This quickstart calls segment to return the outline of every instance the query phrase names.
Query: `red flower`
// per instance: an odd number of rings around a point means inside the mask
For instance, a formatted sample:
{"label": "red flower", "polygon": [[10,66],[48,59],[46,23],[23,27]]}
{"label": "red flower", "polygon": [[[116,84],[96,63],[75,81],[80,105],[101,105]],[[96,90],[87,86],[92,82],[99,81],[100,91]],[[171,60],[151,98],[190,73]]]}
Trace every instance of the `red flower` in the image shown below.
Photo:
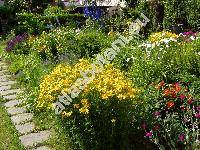
{"label": "red flower", "polygon": [[159,130],[160,126],[159,125],[155,125],[153,128],[154,131]]}
{"label": "red flower", "polygon": [[179,83],[175,83],[174,86],[176,93],[177,93],[181,91],[181,87]]}
{"label": "red flower", "polygon": [[180,108],[182,111],[186,110],[186,107],[184,106],[180,106]]}
{"label": "red flower", "polygon": [[170,101],[168,103],[167,101],[167,106],[168,108],[172,108],[175,104],[174,102]]}
{"label": "red flower", "polygon": [[165,82],[162,80],[159,84],[161,87],[164,86]]}
{"label": "red flower", "polygon": [[165,89],[164,92],[164,96],[166,96],[166,97],[170,95],[171,93],[172,92],[168,89]]}
{"label": "red flower", "polygon": [[176,91],[174,89],[171,93],[172,98],[176,98],[177,96],[176,95]]}
{"label": "red flower", "polygon": [[187,102],[190,106],[193,102],[194,102],[192,98],[189,98]]}

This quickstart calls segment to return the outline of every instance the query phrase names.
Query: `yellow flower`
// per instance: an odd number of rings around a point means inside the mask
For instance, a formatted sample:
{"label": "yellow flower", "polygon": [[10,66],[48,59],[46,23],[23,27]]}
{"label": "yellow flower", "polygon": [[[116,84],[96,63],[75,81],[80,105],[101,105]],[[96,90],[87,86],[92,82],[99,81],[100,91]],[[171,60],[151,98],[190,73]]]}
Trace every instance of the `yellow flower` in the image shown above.
{"label": "yellow flower", "polygon": [[68,112],[64,111],[64,113],[63,111],[61,115],[63,116],[61,117],[70,117],[72,115],[72,111]]}
{"label": "yellow flower", "polygon": [[79,109],[80,107],[80,105],[79,104],[75,104],[73,105],[75,109]]}
{"label": "yellow flower", "polygon": [[89,109],[85,107],[83,107],[79,109],[79,112],[83,114],[89,114]]}

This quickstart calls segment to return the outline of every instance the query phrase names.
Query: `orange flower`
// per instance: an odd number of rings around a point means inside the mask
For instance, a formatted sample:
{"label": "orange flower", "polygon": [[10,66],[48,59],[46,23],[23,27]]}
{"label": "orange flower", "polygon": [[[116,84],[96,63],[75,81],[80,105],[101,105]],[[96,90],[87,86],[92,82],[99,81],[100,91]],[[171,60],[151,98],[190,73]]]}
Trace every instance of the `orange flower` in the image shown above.
{"label": "orange flower", "polygon": [[168,89],[165,89],[164,92],[164,96],[169,96],[171,93],[172,92]]}
{"label": "orange flower", "polygon": [[175,83],[174,86],[176,93],[177,93],[181,91],[181,87],[179,83]]}
{"label": "orange flower", "polygon": [[172,108],[175,104],[173,101],[169,101],[168,103],[167,101],[167,106],[168,108]]}

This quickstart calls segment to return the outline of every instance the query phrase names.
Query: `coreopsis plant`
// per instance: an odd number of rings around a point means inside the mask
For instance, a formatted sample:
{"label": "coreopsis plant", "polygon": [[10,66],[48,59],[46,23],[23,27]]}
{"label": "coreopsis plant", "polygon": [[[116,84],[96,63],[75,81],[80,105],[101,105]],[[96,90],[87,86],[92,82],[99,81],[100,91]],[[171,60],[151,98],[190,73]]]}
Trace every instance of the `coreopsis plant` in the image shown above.
{"label": "coreopsis plant", "polygon": [[[131,133],[131,129],[133,118],[134,109],[133,108],[133,98],[137,95],[138,91],[132,84],[131,80],[125,77],[122,72],[118,69],[115,68],[110,64],[105,66],[102,72],[96,74],[94,79],[84,88],[76,98],[74,98],[61,114],[60,116],[64,125],[72,138],[76,146],[82,149],[115,149],[119,147],[123,148],[124,144],[130,144],[128,138]],[[58,96],[60,95],[62,90],[70,95],[70,87],[79,83],[74,82],[78,79],[83,77],[80,71],[84,72],[84,71],[92,69],[91,63],[87,60],[81,59],[79,63],[78,63],[73,66],[63,65],[59,65],[48,75],[44,76],[42,82],[41,80],[39,97],[37,103],[37,109],[50,108],[54,109],[52,104],[58,100]]]}
{"label": "coreopsis plant", "polygon": [[154,33],[150,35],[149,40],[151,43],[155,43],[160,42],[163,40],[170,39],[170,38],[177,39],[179,36],[174,33],[167,31],[164,31],[160,32]]}
{"label": "coreopsis plant", "polygon": [[187,149],[192,147],[199,142],[199,136],[198,138],[200,123],[199,125],[200,113],[199,99],[197,99],[192,95],[188,84],[179,82],[170,84],[168,84],[162,81],[158,84],[151,84],[144,95],[145,103],[145,117],[144,122],[142,122],[141,126],[144,130],[145,134],[145,137],[149,138],[153,142],[163,149],[164,148],[176,149],[185,148]]}

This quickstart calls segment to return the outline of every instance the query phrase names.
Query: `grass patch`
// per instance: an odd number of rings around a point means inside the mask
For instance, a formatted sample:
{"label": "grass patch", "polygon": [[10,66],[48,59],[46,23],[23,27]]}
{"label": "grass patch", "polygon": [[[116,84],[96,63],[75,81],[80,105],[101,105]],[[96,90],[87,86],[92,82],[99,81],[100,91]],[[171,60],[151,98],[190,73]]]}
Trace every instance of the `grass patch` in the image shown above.
{"label": "grass patch", "polygon": [[[20,142],[18,133],[11,121],[10,118],[7,113],[4,107],[2,106],[0,106],[0,150],[24,150],[24,149]],[[1,102],[4,100],[0,99],[0,103]]]}

